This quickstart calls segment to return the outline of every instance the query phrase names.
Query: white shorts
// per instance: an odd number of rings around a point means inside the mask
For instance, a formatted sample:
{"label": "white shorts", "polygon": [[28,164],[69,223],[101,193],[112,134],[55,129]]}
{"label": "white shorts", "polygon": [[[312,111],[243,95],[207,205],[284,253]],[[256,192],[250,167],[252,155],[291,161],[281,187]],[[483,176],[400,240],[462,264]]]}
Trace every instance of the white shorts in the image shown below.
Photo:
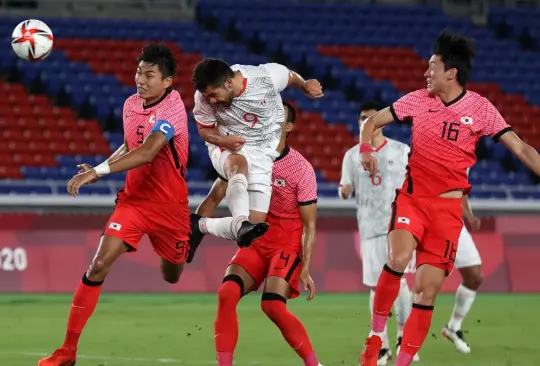
{"label": "white shorts", "polygon": [[456,255],[455,263],[455,267],[459,269],[468,267],[481,265],[482,261],[480,255],[471,235],[468,231],[464,225],[459,238],[458,245],[458,249]]}
{"label": "white shorts", "polygon": [[[269,148],[263,149],[244,146],[238,153],[245,157],[248,164],[248,191],[250,195],[250,209],[255,211],[264,212],[268,212],[272,190],[272,186],[271,182],[273,166],[274,161],[279,155],[276,149]],[[224,171],[224,166],[226,158],[233,153],[228,150],[223,150],[219,147],[214,145],[208,144],[208,148],[209,154],[213,167],[220,176],[227,178]]]}
{"label": "white shorts", "polygon": [[[373,238],[361,240],[360,243],[360,248],[363,270],[363,284],[369,287],[376,287],[379,278],[382,272],[384,266],[387,262],[388,256],[388,239],[387,235],[382,235]],[[405,271],[405,273],[414,273],[415,254],[413,251],[413,257]]]}

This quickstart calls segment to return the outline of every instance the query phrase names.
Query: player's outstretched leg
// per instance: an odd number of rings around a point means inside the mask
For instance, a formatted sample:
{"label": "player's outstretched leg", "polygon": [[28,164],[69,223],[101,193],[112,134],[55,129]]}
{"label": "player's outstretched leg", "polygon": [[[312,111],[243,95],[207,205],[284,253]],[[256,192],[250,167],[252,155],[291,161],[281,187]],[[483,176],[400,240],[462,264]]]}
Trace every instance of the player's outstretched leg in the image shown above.
{"label": "player's outstretched leg", "polygon": [[430,329],[434,307],[436,297],[446,277],[446,271],[442,269],[428,264],[424,264],[419,267],[416,273],[414,292],[414,300],[411,313],[406,322],[404,329],[402,342],[395,366],[407,366],[411,364],[415,355],[421,347]]}
{"label": "player's outstretched leg", "polygon": [[416,246],[416,240],[411,233],[403,229],[395,229],[389,235],[389,249],[388,261],[379,277],[375,293],[371,330],[360,359],[360,366],[376,366],[388,317],[392,307],[398,295],[401,284],[401,279],[406,268],[412,257],[412,254]]}
{"label": "player's outstretched leg", "polygon": [[92,314],[97,304],[100,294],[102,285],[109,271],[111,266],[121,254],[125,253],[128,249],[123,240],[109,235],[103,235],[100,244],[88,271],[84,274],[82,279],[78,286],[74,295],[68,320],[67,329],[64,344],[50,356],[42,359],[38,362],[38,366],[71,366],[75,365],[78,342],[84,327]]}
{"label": "player's outstretched leg", "polygon": [[215,322],[215,330],[214,337],[218,366],[232,366],[234,353],[238,338],[238,321],[236,307],[242,296],[250,292],[255,283],[254,279],[249,275],[245,269],[236,264],[230,264],[227,269],[226,274],[218,291],[218,305],[217,314]]}
{"label": "player's outstretched leg", "polygon": [[320,365],[306,330],[301,321],[286,308],[287,298],[291,295],[291,290],[290,286],[285,279],[276,276],[272,276],[267,278],[261,304],[262,309],[269,319],[276,324],[282,333],[283,337],[303,361],[305,366],[318,366]]}
{"label": "player's outstretched leg", "polygon": [[459,270],[463,278],[463,282],[458,288],[456,292],[455,305],[453,312],[447,326],[442,330],[443,336],[450,340],[453,343],[457,350],[463,353],[470,353],[471,350],[465,339],[461,330],[462,323],[469,312],[475,300],[476,293],[482,282],[482,269],[480,265],[461,268]]}

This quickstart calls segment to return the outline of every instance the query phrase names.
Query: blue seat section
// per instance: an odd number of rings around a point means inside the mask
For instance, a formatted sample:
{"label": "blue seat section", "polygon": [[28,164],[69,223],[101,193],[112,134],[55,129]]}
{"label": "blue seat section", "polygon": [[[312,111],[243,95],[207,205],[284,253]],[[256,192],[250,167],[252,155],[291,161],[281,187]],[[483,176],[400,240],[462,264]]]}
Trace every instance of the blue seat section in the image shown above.
{"label": "blue seat section", "polygon": [[[292,68],[303,65],[312,71],[308,77],[331,78],[336,84],[333,90],[325,89],[325,99],[313,101],[294,88],[283,91],[283,98],[293,100],[302,111],[320,113],[329,124],[345,124],[353,136],[359,133],[357,118],[360,102],[347,99],[343,91],[349,89],[358,92],[363,100],[377,98],[388,104],[404,95],[388,81],[374,81],[361,69],[349,69],[339,58],[323,56],[317,49],[317,45],[351,45],[405,47],[413,48],[423,58],[430,57],[432,42],[443,26],[477,38],[478,56],[472,77],[474,81],[497,83],[504,92],[523,94],[529,103],[540,105],[540,82],[536,81],[540,71],[538,52],[522,51],[516,39],[497,39],[490,28],[477,28],[467,19],[448,17],[439,6],[426,6],[332,3],[316,3],[275,0],[271,2],[260,0],[200,0],[197,5],[197,21],[210,22],[218,29],[211,32],[195,22],[110,19],[81,19],[43,18],[52,29],[57,39],[68,38],[76,39],[159,40],[177,42],[183,52],[221,58],[230,63],[255,64],[271,62],[276,54],[283,54]],[[62,50],[55,50],[44,62],[30,63],[18,60],[10,49],[10,45],[5,42],[0,45],[0,72],[18,71],[22,82],[29,86],[40,80],[46,93],[53,98],[66,95],[74,110],[89,109],[99,120],[114,118],[121,126],[123,101],[134,92],[134,87],[126,87],[112,74],[96,75],[86,62],[72,62]],[[509,159],[509,153],[502,145],[483,139],[479,144],[491,155],[491,160],[479,162],[470,172],[470,180],[474,186],[471,197],[500,199],[510,197],[504,187],[521,187],[534,184],[525,168],[507,172],[501,163]],[[107,157],[83,156],[57,156],[58,168],[22,167],[26,179],[68,181],[77,171],[77,164],[86,163],[96,166]],[[215,177],[205,144],[197,133],[193,119],[189,113],[190,162],[186,178],[190,182],[209,181]],[[516,36],[527,30],[534,39],[540,34],[538,12],[493,8],[490,12],[491,24],[503,21],[510,25]],[[384,129],[387,136],[406,143],[410,142],[411,130],[407,125],[391,124]],[[41,185],[32,190],[28,187],[1,187],[0,193],[47,193],[48,186]],[[0,17],[0,31],[9,34],[22,17]],[[119,132],[104,132],[112,151],[123,144],[123,134]],[[511,197],[518,199],[540,198],[534,191],[516,189],[511,190]],[[91,185],[82,189],[81,194],[111,194],[109,187]],[[243,41],[235,44],[224,40],[223,33],[232,28]],[[118,185],[125,181],[125,174],[115,174],[102,179]],[[324,185],[320,192],[321,196],[336,197],[336,187]],[[247,45],[257,41],[264,49],[263,54],[251,54]],[[206,194],[208,188],[192,183],[191,194]],[[324,182],[323,174],[317,172],[317,181]]]}

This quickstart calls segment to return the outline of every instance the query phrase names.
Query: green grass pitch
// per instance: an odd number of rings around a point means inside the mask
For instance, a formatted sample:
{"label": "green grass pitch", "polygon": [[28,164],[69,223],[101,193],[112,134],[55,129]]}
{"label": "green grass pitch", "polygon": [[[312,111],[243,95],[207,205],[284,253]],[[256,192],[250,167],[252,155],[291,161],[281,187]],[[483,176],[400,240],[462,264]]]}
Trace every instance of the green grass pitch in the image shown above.
{"label": "green grass pitch", "polygon": [[[213,337],[213,325],[216,309],[216,296],[176,294],[158,295],[114,295],[104,294],[81,339],[77,366],[215,365]],[[420,354],[420,365],[433,366],[516,366],[539,364],[540,348],[538,340],[540,295],[502,295],[480,294],[463,327],[473,352],[469,355],[461,355],[440,334],[441,328],[447,321],[453,305],[453,296],[445,295],[438,299],[431,331]],[[71,301],[71,295],[0,295],[0,364],[4,366],[21,366],[36,365],[40,355],[51,352],[63,342],[67,314]],[[341,295],[321,294],[310,304],[302,298],[290,301],[290,309],[301,318],[308,330],[320,360],[326,366],[358,365],[359,354],[369,329],[369,318],[366,295]],[[243,298],[239,306],[240,335],[236,353],[236,365],[276,366],[303,365],[296,355],[283,340],[279,331],[265,316],[260,309],[259,296],[255,294]],[[389,324],[391,340],[395,342],[395,324],[392,318]]]}

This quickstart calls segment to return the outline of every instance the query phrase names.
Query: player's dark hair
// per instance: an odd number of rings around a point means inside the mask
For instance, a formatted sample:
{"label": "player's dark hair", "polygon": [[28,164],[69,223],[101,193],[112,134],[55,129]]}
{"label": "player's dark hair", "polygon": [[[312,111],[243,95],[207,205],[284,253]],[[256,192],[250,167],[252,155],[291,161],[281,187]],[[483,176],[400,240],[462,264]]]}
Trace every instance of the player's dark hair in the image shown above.
{"label": "player's dark hair", "polygon": [[361,105],[359,113],[364,112],[362,111],[374,110],[379,111],[383,109],[384,107],[385,106],[381,103],[375,100],[367,100]]}
{"label": "player's dark hair", "polygon": [[172,52],[166,45],[162,44],[149,44],[143,48],[141,54],[137,58],[137,62],[140,63],[141,61],[146,62],[157,65],[158,69],[162,74],[163,79],[175,75],[177,70],[177,63]]}
{"label": "player's dark hair", "polygon": [[194,69],[192,78],[195,89],[202,92],[209,87],[214,87],[223,85],[226,79],[234,77],[234,72],[226,62],[220,59],[209,58],[205,58],[196,65]]}
{"label": "player's dark hair", "polygon": [[447,30],[443,30],[438,37],[435,43],[433,53],[440,57],[445,66],[445,71],[455,67],[458,71],[457,76],[457,81],[461,86],[465,86],[469,78],[470,71],[472,67],[472,60],[475,55],[475,48],[473,40],[461,35],[453,34]]}
{"label": "player's dark hair", "polygon": [[294,107],[289,103],[285,101],[283,101],[283,105],[287,108],[288,108],[288,112],[287,115],[288,119],[286,122],[295,124],[296,118],[296,112]]}

